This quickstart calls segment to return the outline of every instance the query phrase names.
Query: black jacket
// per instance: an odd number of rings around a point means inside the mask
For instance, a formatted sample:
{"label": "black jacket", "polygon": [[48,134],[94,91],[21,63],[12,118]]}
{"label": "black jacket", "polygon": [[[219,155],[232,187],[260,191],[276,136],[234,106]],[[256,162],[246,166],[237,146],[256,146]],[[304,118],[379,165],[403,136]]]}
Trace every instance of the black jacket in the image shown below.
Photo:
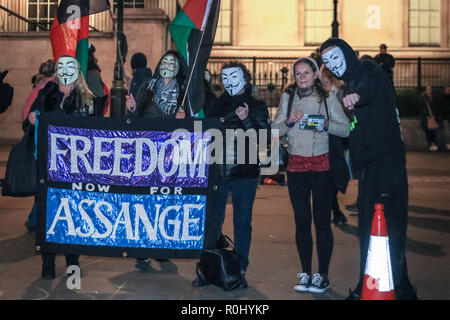
{"label": "black jacket", "polygon": [[[160,59],[153,75],[149,81],[143,83],[139,88],[135,97],[136,105],[136,111],[133,113],[129,112],[130,116],[152,118],[158,117],[167,118],[175,118],[176,111],[169,116],[164,114],[160,109],[156,102],[154,101],[156,84],[151,91],[149,88],[150,81],[156,81],[161,79],[160,72],[160,67],[162,59],[165,55],[171,54],[177,57],[179,64],[179,70],[175,78],[177,82],[179,92],[178,93],[178,107],[181,106],[184,95],[188,73],[188,68],[179,52],[175,50],[169,50]],[[189,110],[186,110],[186,117],[190,116]]]}
{"label": "black jacket", "polygon": [[[258,129],[270,129],[270,123],[268,111],[265,102],[256,99],[251,95],[252,90],[249,84],[244,93],[237,96],[230,96],[226,91],[216,100],[212,109],[206,107],[205,112],[207,117],[216,117],[224,119],[224,129],[240,129],[244,130],[255,129],[258,139],[259,137]],[[255,178],[259,176],[259,167],[257,163],[250,164],[249,152],[250,148],[249,139],[245,138],[245,164],[237,164],[237,144],[238,140],[236,136],[234,138],[234,164],[226,164],[225,159],[227,158],[226,141],[226,135],[224,135],[224,164],[220,165],[220,180],[234,179]],[[247,119],[240,120],[234,112],[240,106],[244,106],[244,102],[248,104],[249,108],[249,113]],[[252,145],[253,152],[259,151]]]}
{"label": "black jacket", "polygon": [[429,107],[436,121],[440,121],[441,119],[438,108],[437,107],[437,99],[433,95],[432,99],[429,99],[427,95],[424,93],[420,95],[419,100],[420,118],[420,122],[421,126],[426,128],[427,124],[427,117],[430,116]]}
{"label": "black jacket", "polygon": [[349,145],[351,161],[356,171],[373,166],[391,163],[404,165],[406,161],[404,145],[401,132],[394,88],[389,76],[374,62],[370,60],[358,60],[352,48],[344,40],[332,38],[322,44],[321,51],[330,46],[335,45],[341,48],[345,56],[347,69],[341,78],[346,82],[346,94],[357,93],[360,99],[350,117],[350,128]]}
{"label": "black jacket", "polygon": [[[80,98],[75,89],[71,93],[64,101],[62,108],[60,106],[63,99],[64,95],[59,89],[58,83],[50,81],[40,90],[36,99],[30,109],[31,111],[38,110],[42,112],[55,112],[68,114],[77,113],[83,115],[88,115],[86,112],[88,108],[87,106],[81,106]],[[103,116],[103,103],[106,96],[102,98],[94,97],[93,116]]]}
{"label": "black jacket", "polygon": [[133,73],[133,77],[130,86],[129,93],[133,95],[136,98],[139,89],[143,83],[148,83],[148,82],[152,77],[152,70],[146,67],[147,68],[142,68],[134,70]]}

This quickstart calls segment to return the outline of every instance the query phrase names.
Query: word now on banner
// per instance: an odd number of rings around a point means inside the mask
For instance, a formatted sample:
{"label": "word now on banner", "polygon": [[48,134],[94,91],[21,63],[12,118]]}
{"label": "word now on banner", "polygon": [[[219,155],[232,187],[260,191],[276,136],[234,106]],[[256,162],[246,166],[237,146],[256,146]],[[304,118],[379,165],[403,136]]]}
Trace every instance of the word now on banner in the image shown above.
{"label": "word now on banner", "polygon": [[[91,255],[160,258],[198,258],[205,247],[210,247],[217,238],[217,219],[214,213],[218,174],[215,164],[209,164],[208,159],[211,137],[206,130],[220,127],[219,121],[208,119],[202,120],[202,132],[194,132],[194,120],[147,120],[99,118],[48,114],[42,113],[39,117],[37,146],[38,150],[39,183],[38,200],[39,213],[37,233],[37,249],[44,252],[73,253]],[[182,127],[183,133],[173,132]]]}

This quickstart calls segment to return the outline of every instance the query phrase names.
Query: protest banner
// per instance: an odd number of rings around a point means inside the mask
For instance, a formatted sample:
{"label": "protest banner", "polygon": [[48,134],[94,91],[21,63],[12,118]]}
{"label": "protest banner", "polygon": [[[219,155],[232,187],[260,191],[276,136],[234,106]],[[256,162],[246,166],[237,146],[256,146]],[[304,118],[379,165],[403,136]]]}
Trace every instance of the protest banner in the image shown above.
{"label": "protest banner", "polygon": [[[118,119],[60,115],[42,113],[39,117],[37,133],[38,175],[38,205],[39,211],[36,244],[36,251],[118,257],[181,258],[198,258],[203,248],[214,246],[218,231],[215,207],[218,175],[216,165],[208,162],[211,137],[207,130],[220,127],[219,121],[212,119],[195,120],[202,122],[202,131],[194,131],[194,120],[150,119],[136,119],[128,118]],[[179,128],[184,128],[186,132],[173,132]]]}

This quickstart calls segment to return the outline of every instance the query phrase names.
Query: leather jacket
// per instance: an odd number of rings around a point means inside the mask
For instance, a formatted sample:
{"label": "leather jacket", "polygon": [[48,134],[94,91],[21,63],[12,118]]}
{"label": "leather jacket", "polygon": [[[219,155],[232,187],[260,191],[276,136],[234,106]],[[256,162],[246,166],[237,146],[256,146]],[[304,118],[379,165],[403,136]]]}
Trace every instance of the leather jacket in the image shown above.
{"label": "leather jacket", "polygon": [[[238,165],[238,151],[237,153],[238,138],[235,134],[232,138],[233,142],[234,148],[235,153],[225,147],[227,139],[226,133],[226,129],[241,129],[245,132],[250,129],[255,129],[257,141],[258,145],[260,135],[258,130],[263,129],[270,130],[270,122],[268,110],[265,102],[258,100],[252,96],[252,90],[249,84],[241,95],[231,96],[225,91],[215,102],[212,110],[205,109],[207,117],[216,117],[224,119],[224,127],[225,131],[224,138],[224,164],[219,165],[220,171],[220,180],[237,179],[244,179],[257,178],[259,174],[259,168],[258,161],[252,161],[250,154],[256,152],[256,159],[258,150],[255,144],[251,142],[249,138],[245,138],[245,163]],[[244,102],[248,104],[249,110],[248,116],[245,120],[240,120],[234,111],[240,106],[244,106]],[[266,139],[267,134],[262,137]]]}

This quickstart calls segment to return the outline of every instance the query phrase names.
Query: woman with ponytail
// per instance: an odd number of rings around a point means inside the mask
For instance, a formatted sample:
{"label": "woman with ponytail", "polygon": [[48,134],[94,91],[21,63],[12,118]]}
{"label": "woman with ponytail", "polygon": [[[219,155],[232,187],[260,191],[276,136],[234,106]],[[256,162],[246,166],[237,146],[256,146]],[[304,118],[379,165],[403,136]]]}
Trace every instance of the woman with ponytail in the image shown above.
{"label": "woman with ponytail", "polygon": [[[272,129],[278,129],[280,137],[287,135],[288,143],[288,155],[287,176],[290,199],[294,210],[296,229],[296,243],[303,270],[297,275],[300,279],[298,285],[294,286],[295,291],[322,293],[329,289],[328,271],[333,247],[333,236],[330,223],[331,209],[334,187],[330,173],[328,133],[342,137],[349,136],[349,123],[340,103],[333,93],[329,93],[324,89],[318,76],[319,70],[316,62],[312,58],[304,57],[296,60],[292,68],[292,73],[295,83],[287,88],[286,92],[282,95],[275,119],[272,125]],[[312,275],[312,261],[313,243],[311,227],[312,219],[315,224],[319,271]],[[317,119],[323,116],[324,123],[311,130],[311,126],[304,127],[304,120],[312,116]]]}

